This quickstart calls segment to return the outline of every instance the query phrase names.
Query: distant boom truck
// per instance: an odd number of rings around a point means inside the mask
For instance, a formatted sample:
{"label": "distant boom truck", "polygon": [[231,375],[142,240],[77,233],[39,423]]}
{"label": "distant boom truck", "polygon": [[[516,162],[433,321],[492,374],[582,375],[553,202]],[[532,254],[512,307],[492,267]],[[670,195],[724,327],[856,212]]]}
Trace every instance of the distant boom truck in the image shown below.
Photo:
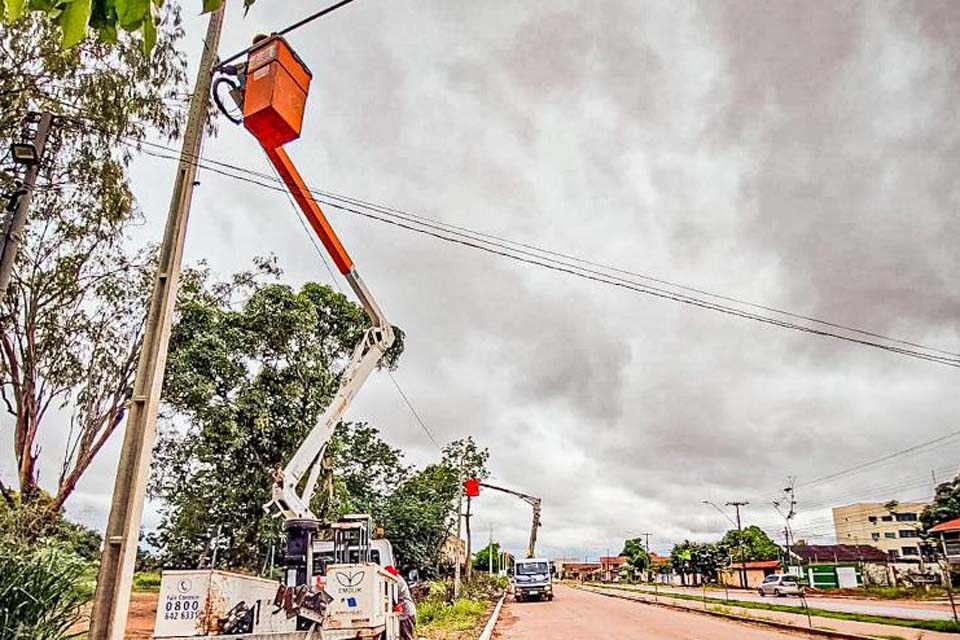
{"label": "distant boom truck", "polygon": [[[272,471],[272,496],[264,509],[284,518],[286,536],[282,583],[257,577],[213,570],[163,572],[154,638],[190,638],[239,635],[252,640],[366,639],[389,640],[399,637],[398,580],[383,568],[395,563],[389,541],[372,539],[373,525],[369,515],[350,515],[334,523],[322,523],[308,507],[319,479],[322,455],[335,429],[360,387],[394,342],[394,332],[357,271],[351,259],[282,145],[299,138],[312,73],[282,37],[275,35],[257,41],[249,51],[246,62],[232,67],[220,67],[213,85],[214,100],[224,113],[255,136],[337,267],[359,299],[371,322],[343,373],[339,389],[322,416],[284,467]],[[242,111],[242,118],[230,114],[220,100],[219,91],[225,84]]]}

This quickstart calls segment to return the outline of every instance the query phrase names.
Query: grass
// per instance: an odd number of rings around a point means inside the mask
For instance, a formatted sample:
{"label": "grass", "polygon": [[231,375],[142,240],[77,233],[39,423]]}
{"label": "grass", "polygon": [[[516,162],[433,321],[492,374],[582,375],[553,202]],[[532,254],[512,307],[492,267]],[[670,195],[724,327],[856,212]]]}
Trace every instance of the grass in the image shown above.
{"label": "grass", "polygon": [[483,601],[467,599],[458,599],[452,605],[442,601],[426,600],[418,604],[417,610],[418,628],[424,632],[433,631],[465,631],[473,629],[484,619],[489,604]]}
{"label": "grass", "polygon": [[159,571],[148,571],[146,572],[139,572],[134,575],[133,582],[133,591],[138,592],[160,592],[161,575]]}
{"label": "grass", "polygon": [[[704,598],[697,595],[666,592],[659,592],[659,596],[668,598],[725,605],[745,609],[763,610],[804,615],[809,611],[810,615],[818,617],[887,625],[951,633],[960,633],[960,624],[950,620],[917,620],[913,619],[834,611],[810,607],[806,609],[801,606],[774,604],[770,603],[739,600],[734,604],[723,599],[711,597]],[[653,593],[645,589],[633,589],[622,587],[608,587],[604,588],[612,588],[626,591],[642,591],[646,593]]]}

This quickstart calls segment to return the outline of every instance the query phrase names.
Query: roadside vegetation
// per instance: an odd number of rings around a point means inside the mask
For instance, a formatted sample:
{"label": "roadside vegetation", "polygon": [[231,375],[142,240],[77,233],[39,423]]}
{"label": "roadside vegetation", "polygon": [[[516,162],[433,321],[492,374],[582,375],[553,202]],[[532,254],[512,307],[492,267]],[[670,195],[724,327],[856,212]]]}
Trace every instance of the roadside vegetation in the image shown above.
{"label": "roadside vegetation", "polygon": [[453,586],[451,580],[439,580],[428,583],[425,595],[417,604],[418,634],[430,640],[462,640],[475,638],[479,630],[486,622],[496,601],[504,592],[509,582],[507,578],[498,576],[491,577],[478,572],[470,583],[463,583],[460,598],[453,599]]}

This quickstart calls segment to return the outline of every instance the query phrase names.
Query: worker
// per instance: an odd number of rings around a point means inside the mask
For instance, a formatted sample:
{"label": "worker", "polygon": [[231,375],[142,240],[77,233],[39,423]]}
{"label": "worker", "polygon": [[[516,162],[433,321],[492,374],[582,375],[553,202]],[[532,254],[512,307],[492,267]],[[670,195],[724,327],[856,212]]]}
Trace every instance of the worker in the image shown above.
{"label": "worker", "polygon": [[414,640],[414,633],[416,625],[416,606],[410,589],[407,583],[394,566],[389,565],[384,568],[387,572],[396,577],[399,583],[398,596],[398,606],[401,610],[400,621],[400,640]]}

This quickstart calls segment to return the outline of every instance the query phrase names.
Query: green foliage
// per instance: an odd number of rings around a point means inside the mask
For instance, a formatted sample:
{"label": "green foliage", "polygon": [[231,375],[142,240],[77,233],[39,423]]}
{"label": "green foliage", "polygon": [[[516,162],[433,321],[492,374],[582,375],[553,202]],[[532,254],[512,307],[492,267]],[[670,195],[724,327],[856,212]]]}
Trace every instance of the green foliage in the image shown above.
{"label": "green foliage", "polygon": [[70,552],[49,544],[30,550],[0,544],[0,638],[16,640],[56,640],[72,637],[71,628],[80,620],[82,607],[92,594],[84,587],[84,575],[88,567],[87,563]]}
{"label": "green foliage", "polygon": [[499,571],[500,567],[500,554],[501,550],[499,542],[495,542],[481,549],[474,554],[473,563],[474,568],[481,571],[489,571],[492,560],[494,572]]}
{"label": "green foliage", "polygon": [[636,571],[643,571],[650,565],[649,557],[645,549],[641,538],[634,538],[626,540],[620,555],[625,556],[629,565]]}
{"label": "green foliage", "polygon": [[[228,282],[212,283],[207,271],[198,271],[184,282],[178,302],[178,317],[171,336],[164,392],[165,405],[187,423],[185,432],[179,421],[165,423],[160,435],[151,494],[164,500],[163,518],[157,539],[167,567],[197,567],[209,561],[211,537],[222,527],[222,566],[259,570],[280,533],[280,521],[265,514],[261,506],[270,499],[270,471],[283,466],[315,424],[337,388],[346,363],[368,324],[363,310],[326,286],[308,282],[299,290],[272,281],[280,274],[272,260],[258,260],[253,271],[237,274]],[[335,511],[353,507],[373,507],[374,516],[390,482],[402,480],[406,470],[399,465],[400,455],[376,439],[376,431],[364,426],[342,430],[331,453],[347,471],[340,481],[348,496],[318,498],[317,509]],[[384,359],[384,366],[394,367],[403,347],[402,333],[397,329],[397,340]]]}
{"label": "green foliage", "polygon": [[[75,46],[86,36],[88,27],[96,33],[102,42],[111,43],[116,42],[118,28],[128,32],[141,32],[145,52],[150,53],[156,41],[157,10],[164,4],[162,0],[28,0],[4,0],[0,0],[0,15],[8,24],[13,24],[28,10],[43,14],[53,24],[58,24],[62,32],[60,43],[63,48],[68,49]],[[224,0],[201,0],[201,8],[204,13],[216,10],[223,5]],[[255,0],[243,0],[247,9],[254,4]]]}
{"label": "green foliage", "polygon": [[920,516],[920,521],[925,532],[937,524],[960,517],[960,475],[952,480],[937,486],[934,499],[923,511]]}
{"label": "green foliage", "polygon": [[[184,87],[186,62],[175,46],[183,34],[175,7],[163,10],[158,42],[150,59],[144,59],[133,39],[122,36],[112,48],[87,39],[66,53],[59,46],[57,28],[33,13],[4,26],[0,34],[0,149],[22,138],[24,119],[29,111],[48,111],[56,116],[14,274],[5,299],[0,300],[0,316],[6,318],[0,352],[0,390],[6,411],[15,417],[13,440],[20,488],[27,502],[39,494],[36,469],[39,456],[55,457],[48,466],[62,470],[50,480],[57,483],[51,510],[57,511],[122,420],[135,371],[153,259],[152,252],[136,253],[127,248],[128,231],[143,223],[125,175],[132,151],[122,141],[144,137],[149,129],[169,137],[178,135],[180,114],[169,101]],[[61,411],[70,421],[59,446],[40,449],[35,441],[45,428],[45,418],[50,408]],[[0,192],[11,192],[15,175],[0,172]]]}
{"label": "green foliage", "polygon": [[135,573],[133,580],[133,590],[137,592],[159,592],[161,581],[161,575],[160,571],[148,571]]}
{"label": "green foliage", "polygon": [[87,561],[99,560],[101,536],[98,532],[83,525],[66,520],[61,513],[51,513],[49,507],[51,500],[49,495],[43,494],[37,499],[25,503],[21,502],[19,494],[11,492],[9,496],[10,501],[0,499],[0,548],[7,549],[16,548],[31,549],[40,544],[49,544]]}
{"label": "green foliage", "polygon": [[698,574],[707,582],[718,582],[719,569],[727,563],[727,552],[720,544],[685,541],[674,546],[671,552],[671,564],[675,571],[683,575]]}
{"label": "green foliage", "polygon": [[759,526],[753,525],[745,528],[740,533],[736,529],[727,531],[720,543],[727,550],[734,561],[759,561],[780,559],[782,551]]}
{"label": "green foliage", "polygon": [[443,601],[427,600],[417,605],[418,630],[426,634],[432,630],[455,631],[466,631],[474,629],[484,619],[488,606],[488,602],[461,598],[450,604]]}

